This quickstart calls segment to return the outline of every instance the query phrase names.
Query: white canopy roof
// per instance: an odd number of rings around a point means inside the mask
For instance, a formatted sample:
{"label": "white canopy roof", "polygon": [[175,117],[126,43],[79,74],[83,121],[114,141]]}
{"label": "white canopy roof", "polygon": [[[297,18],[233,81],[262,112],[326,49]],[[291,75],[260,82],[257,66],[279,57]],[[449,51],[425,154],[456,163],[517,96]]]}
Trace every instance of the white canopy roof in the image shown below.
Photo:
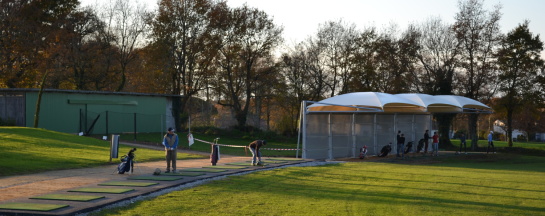
{"label": "white canopy roof", "polygon": [[377,112],[400,113],[398,112],[411,113],[419,112],[432,113],[440,113],[438,112],[449,113],[476,112],[492,112],[491,108],[475,100],[461,96],[449,95],[438,95],[434,96],[425,94],[392,94],[373,92],[355,92],[336,96],[320,101],[308,106],[307,111],[314,112],[318,112],[322,111],[327,112]]}

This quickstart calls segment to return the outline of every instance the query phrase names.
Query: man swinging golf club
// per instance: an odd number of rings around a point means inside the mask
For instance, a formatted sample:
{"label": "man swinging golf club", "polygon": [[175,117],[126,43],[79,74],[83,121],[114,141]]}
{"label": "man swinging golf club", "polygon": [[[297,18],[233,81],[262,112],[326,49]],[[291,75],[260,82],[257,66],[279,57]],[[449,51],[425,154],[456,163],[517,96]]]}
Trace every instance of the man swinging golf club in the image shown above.
{"label": "man swinging golf club", "polygon": [[[249,144],[249,148],[252,153],[252,160],[251,165],[254,166],[258,165],[262,165],[261,159],[261,155],[260,148],[264,145],[266,145],[266,141],[264,140],[255,140]],[[258,159],[257,163],[256,160],[256,159]]]}

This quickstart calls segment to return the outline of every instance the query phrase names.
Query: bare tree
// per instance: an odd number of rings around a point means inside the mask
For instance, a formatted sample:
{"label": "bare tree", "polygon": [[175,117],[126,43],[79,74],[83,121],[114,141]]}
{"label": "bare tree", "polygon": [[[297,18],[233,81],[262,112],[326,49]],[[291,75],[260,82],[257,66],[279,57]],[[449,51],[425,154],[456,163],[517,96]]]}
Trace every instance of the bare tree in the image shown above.
{"label": "bare tree", "polygon": [[[456,67],[459,62],[458,43],[453,31],[448,24],[444,24],[440,18],[431,18],[420,27],[420,36],[418,42],[419,49],[417,51],[417,56],[420,61],[422,68],[421,72],[417,76],[417,85],[422,86],[422,92],[433,95],[449,95],[453,94],[453,81]],[[441,142],[450,144],[450,140],[448,135],[451,123],[455,115],[453,114],[435,114],[434,116],[438,123]]]}
{"label": "bare tree", "polygon": [[136,49],[144,46],[144,39],[146,32],[147,25],[145,19],[148,13],[144,5],[139,3],[125,0],[111,0],[115,2],[103,5],[101,19],[106,23],[107,35],[114,36],[109,38],[109,42],[115,45],[119,51],[119,55],[114,55],[120,67],[120,82],[115,91],[122,91],[126,84],[127,66],[133,62],[137,54]]}
{"label": "bare tree", "polygon": [[[501,18],[500,5],[495,6],[493,10],[489,12],[483,8],[483,4],[484,0],[467,0],[463,1],[459,1],[459,11],[455,17],[456,21],[453,27],[460,45],[461,62],[460,66],[462,70],[458,77],[461,91],[460,92],[463,96],[477,100],[490,100],[494,92],[495,86],[495,75],[496,68],[493,53],[498,46],[501,36],[499,28],[499,22]],[[469,114],[468,126],[469,132],[469,137],[472,141],[472,148],[474,151],[478,139],[477,132],[477,128],[478,114]]]}
{"label": "bare tree", "polygon": [[222,30],[222,45],[219,50],[220,54],[218,60],[221,70],[218,75],[217,80],[216,91],[222,95],[224,100],[217,100],[220,105],[231,107],[240,128],[245,127],[252,94],[256,84],[256,80],[260,79],[264,76],[254,67],[256,62],[263,58],[268,57],[271,51],[282,42],[281,34],[282,28],[276,26],[266,13],[257,9],[243,5],[242,7],[231,9],[228,21]]}

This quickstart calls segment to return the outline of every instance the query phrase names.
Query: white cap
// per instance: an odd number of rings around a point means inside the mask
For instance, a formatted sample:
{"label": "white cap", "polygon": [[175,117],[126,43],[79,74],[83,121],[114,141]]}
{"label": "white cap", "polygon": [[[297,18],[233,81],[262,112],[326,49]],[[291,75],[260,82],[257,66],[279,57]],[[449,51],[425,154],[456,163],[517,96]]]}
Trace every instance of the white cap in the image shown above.
{"label": "white cap", "polygon": [[490,131],[490,133],[493,133],[493,131]]}

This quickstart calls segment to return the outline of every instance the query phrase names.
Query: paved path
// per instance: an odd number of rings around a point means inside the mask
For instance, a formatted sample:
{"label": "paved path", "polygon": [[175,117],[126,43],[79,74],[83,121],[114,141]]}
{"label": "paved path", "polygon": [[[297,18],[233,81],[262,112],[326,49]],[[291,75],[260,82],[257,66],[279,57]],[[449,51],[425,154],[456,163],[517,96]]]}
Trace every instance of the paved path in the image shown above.
{"label": "paved path", "polygon": [[[125,200],[190,183],[212,178],[256,170],[278,167],[306,162],[308,161],[287,161],[281,164],[270,164],[264,167],[250,166],[243,169],[229,169],[225,172],[211,173],[207,172],[200,176],[181,176],[183,179],[172,181],[132,180],[128,180],[129,177],[142,176],[150,176],[157,167],[163,169],[165,165],[164,161],[140,163],[135,164],[135,172],[131,174],[125,174],[121,175],[116,173],[117,165],[109,165],[100,167],[54,171],[18,176],[13,176],[0,178],[0,204],[5,203],[32,203],[55,204],[64,204],[70,206],[61,209],[45,212],[36,211],[10,210],[0,209],[0,215],[72,215],[90,211]],[[136,190],[123,194],[95,194],[72,192],[68,192],[68,190],[86,187],[112,187],[110,186],[98,186],[99,183],[109,182],[107,181],[123,181],[156,182],[160,184],[147,187],[128,187],[124,186],[121,188],[132,188]],[[87,202],[30,199],[28,198],[47,194],[62,194],[95,195],[105,196],[105,198]],[[177,164],[180,171],[191,168],[199,168],[211,165],[209,159],[194,159],[190,160],[178,160]],[[231,156],[222,155],[218,165],[224,165],[228,163],[239,162],[246,162],[252,158],[248,157]],[[153,148],[163,149],[159,146],[150,146]],[[198,152],[189,152],[207,155],[206,153]],[[133,144],[138,147],[150,147],[148,146],[141,146]]]}

